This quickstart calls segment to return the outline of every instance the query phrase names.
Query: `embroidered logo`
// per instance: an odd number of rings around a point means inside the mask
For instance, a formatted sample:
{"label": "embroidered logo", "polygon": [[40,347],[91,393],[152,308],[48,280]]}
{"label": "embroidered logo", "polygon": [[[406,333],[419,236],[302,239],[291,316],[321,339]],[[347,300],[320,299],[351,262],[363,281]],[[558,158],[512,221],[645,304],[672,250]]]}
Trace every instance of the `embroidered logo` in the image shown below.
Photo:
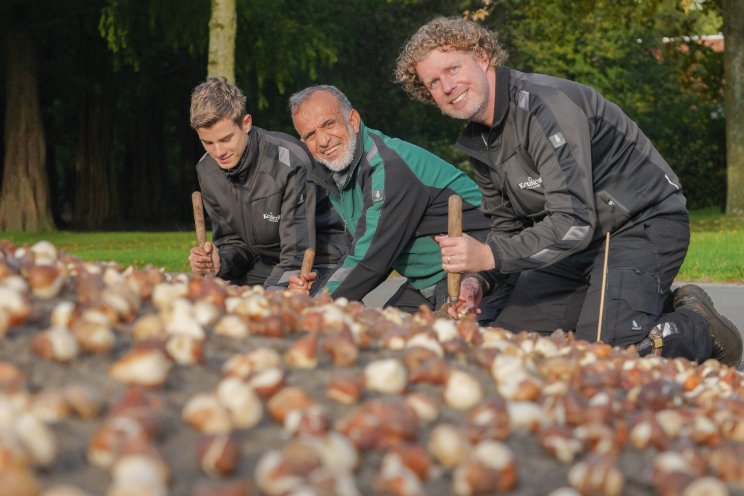
{"label": "embroidered logo", "polygon": [[633,320],[632,323],[632,330],[636,331],[642,329],[639,323],[635,320]]}
{"label": "embroidered logo", "polygon": [[549,140],[554,147],[555,148],[562,146],[566,143],[566,139],[565,138],[561,132],[559,132],[549,137]]}
{"label": "embroidered logo", "polygon": [[524,189],[531,190],[535,189],[541,186],[542,182],[543,181],[541,177],[535,178],[528,176],[526,181],[518,183],[520,189]]}
{"label": "embroidered logo", "polygon": [[377,189],[373,191],[372,196],[372,201],[375,202],[383,201],[384,199],[384,191],[381,189]]}
{"label": "embroidered logo", "polygon": [[273,213],[269,212],[268,214],[266,213],[263,214],[263,219],[268,221],[271,222],[278,223],[281,217],[280,215],[274,215]]}

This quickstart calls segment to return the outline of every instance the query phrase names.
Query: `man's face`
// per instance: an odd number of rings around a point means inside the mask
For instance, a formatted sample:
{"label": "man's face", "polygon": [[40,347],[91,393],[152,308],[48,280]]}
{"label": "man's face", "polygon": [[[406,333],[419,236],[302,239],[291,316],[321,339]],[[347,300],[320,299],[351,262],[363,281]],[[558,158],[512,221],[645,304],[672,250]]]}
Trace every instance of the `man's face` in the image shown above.
{"label": "man's face", "polygon": [[436,104],[445,115],[459,119],[463,119],[491,125],[493,116],[492,95],[489,85],[488,73],[489,65],[488,58],[484,55],[473,54],[451,49],[438,48],[433,50],[415,66],[419,78],[429,91]]}
{"label": "man's face", "polygon": [[248,141],[248,133],[251,128],[252,122],[251,115],[244,116],[240,125],[236,124],[233,120],[228,117],[223,118],[210,127],[198,127],[196,131],[203,146],[206,151],[218,164],[222,169],[232,169],[238,164],[246,148]]}
{"label": "man's face", "polygon": [[360,127],[360,116],[356,110],[352,110],[348,116],[344,115],[341,106],[334,95],[326,91],[320,90],[310,95],[299,107],[293,116],[294,125],[301,139],[306,145],[315,159],[333,171],[337,172],[345,169],[351,164],[356,148],[356,140]]}

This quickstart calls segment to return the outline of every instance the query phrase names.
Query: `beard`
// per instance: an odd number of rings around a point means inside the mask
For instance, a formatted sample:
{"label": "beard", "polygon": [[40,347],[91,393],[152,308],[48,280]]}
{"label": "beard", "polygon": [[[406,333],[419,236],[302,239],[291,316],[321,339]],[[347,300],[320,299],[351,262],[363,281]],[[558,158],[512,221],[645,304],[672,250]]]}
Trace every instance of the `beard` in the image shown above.
{"label": "beard", "polygon": [[343,147],[340,156],[333,160],[329,160],[321,158],[317,158],[317,160],[329,169],[335,172],[340,172],[349,167],[355,155],[357,143],[357,135],[350,123],[347,127],[349,138]]}

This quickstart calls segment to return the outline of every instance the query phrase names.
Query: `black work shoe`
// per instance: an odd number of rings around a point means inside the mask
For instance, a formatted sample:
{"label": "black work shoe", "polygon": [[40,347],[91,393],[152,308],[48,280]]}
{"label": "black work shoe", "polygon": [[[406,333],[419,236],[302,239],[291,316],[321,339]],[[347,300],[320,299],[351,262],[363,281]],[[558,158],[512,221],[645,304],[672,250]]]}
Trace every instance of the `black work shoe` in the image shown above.
{"label": "black work shoe", "polygon": [[713,345],[713,357],[723,364],[731,366],[738,367],[742,357],[742,336],[734,324],[715,310],[711,297],[700,287],[693,284],[687,284],[676,289],[673,293],[674,310],[686,308],[697,313],[709,322]]}

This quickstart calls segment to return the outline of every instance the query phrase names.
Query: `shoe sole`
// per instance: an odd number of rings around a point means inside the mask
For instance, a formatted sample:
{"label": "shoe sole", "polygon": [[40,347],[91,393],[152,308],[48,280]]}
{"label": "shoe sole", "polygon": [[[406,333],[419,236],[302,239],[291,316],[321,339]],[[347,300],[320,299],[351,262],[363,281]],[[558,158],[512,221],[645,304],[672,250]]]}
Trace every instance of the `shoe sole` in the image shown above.
{"label": "shoe sole", "polygon": [[704,289],[697,285],[693,285],[696,293],[700,292],[701,301],[705,306],[707,311],[716,319],[722,323],[724,328],[731,334],[738,345],[738,357],[735,363],[727,363],[722,361],[721,363],[738,368],[742,358],[743,344],[742,336],[737,327],[727,318],[719,313],[715,308],[711,298]]}

